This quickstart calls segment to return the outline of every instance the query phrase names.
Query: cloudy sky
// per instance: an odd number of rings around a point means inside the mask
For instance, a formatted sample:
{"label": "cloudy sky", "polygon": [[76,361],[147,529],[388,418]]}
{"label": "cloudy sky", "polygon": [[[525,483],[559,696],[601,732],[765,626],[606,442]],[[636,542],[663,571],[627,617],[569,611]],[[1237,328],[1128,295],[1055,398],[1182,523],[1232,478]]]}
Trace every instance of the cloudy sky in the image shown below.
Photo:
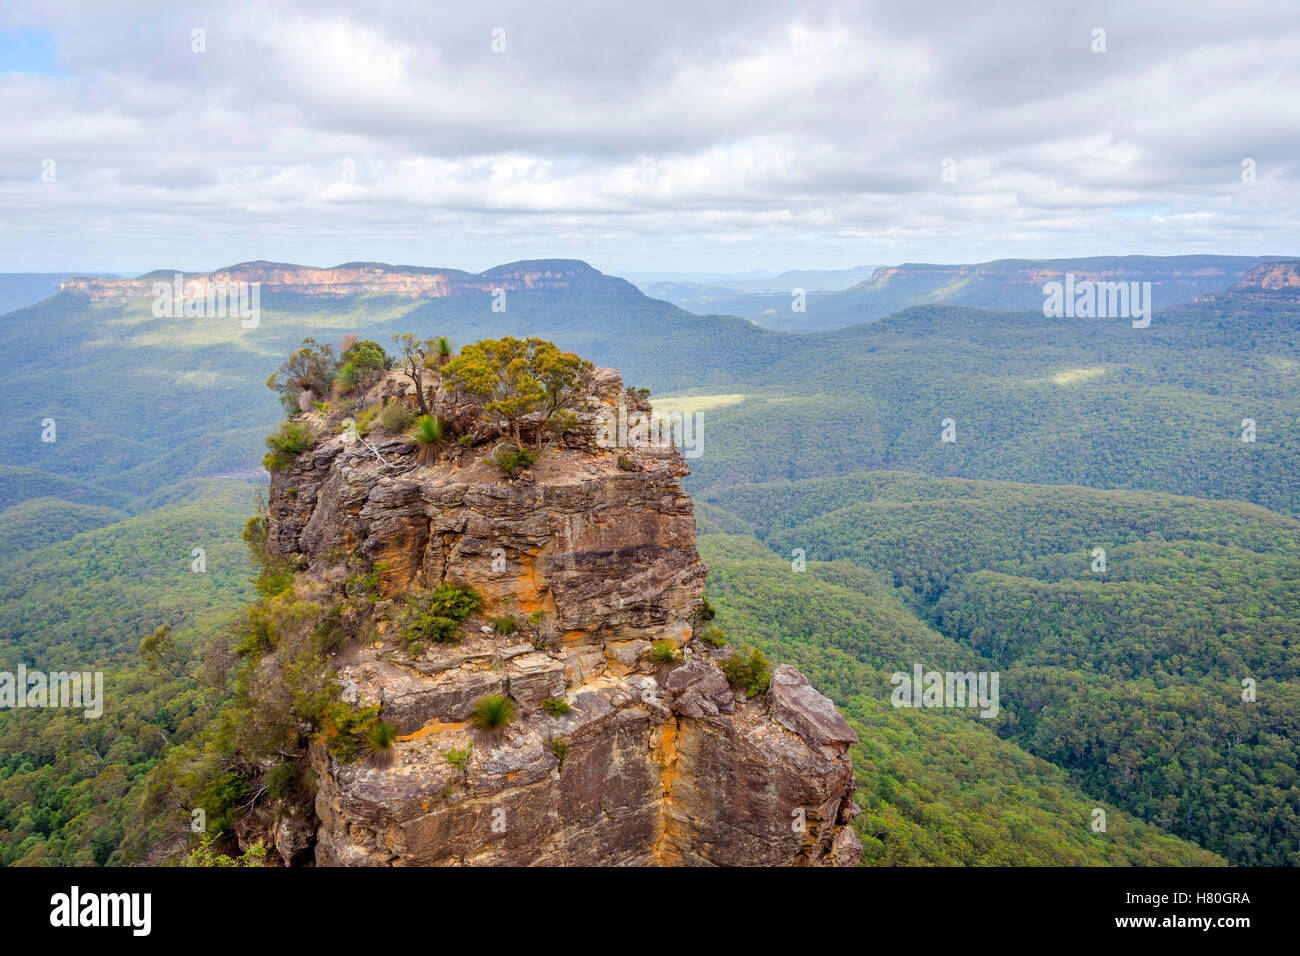
{"label": "cloudy sky", "polygon": [[231,0],[210,4],[6,0],[0,8],[0,272],[204,270],[256,257],[324,266],[359,259],[478,269],[521,258],[575,257],[610,272],[785,270],[918,261],[965,262],[997,258],[1140,253],[1300,254],[1300,11],[1295,0],[1074,3],[1047,0],[825,3],[689,0],[499,3]]}

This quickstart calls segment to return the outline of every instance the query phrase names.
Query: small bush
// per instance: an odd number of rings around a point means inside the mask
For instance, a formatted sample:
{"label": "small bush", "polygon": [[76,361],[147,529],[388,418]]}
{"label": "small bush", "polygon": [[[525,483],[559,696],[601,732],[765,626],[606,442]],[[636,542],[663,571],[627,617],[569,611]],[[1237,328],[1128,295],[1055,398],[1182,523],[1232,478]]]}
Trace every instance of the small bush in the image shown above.
{"label": "small bush", "polygon": [[507,696],[496,694],[487,694],[476,702],[471,713],[471,718],[475,726],[488,741],[495,742],[503,738],[515,715],[514,702]]}
{"label": "small bush", "polygon": [[263,459],[263,466],[271,472],[284,470],[291,466],[298,455],[312,448],[317,440],[317,435],[310,427],[300,422],[290,421],[281,424],[277,432],[267,437],[266,443],[270,451]]}
{"label": "small bush", "polygon": [[625,454],[620,454],[617,459],[617,466],[620,470],[627,471],[633,471],[637,470],[636,464]]}
{"label": "small bush", "polygon": [[489,458],[489,463],[496,467],[509,477],[513,478],[522,470],[534,464],[537,459],[537,454],[527,450],[501,448]]}
{"label": "small bush", "polygon": [[222,841],[219,836],[208,833],[202,836],[198,845],[186,856],[181,861],[179,865],[189,868],[219,867],[224,868],[246,868],[263,866],[268,848],[259,840],[249,847],[242,855],[234,856],[220,852],[217,847]]}
{"label": "small bush", "polygon": [[725,646],[727,642],[724,631],[716,626],[711,626],[699,635],[699,639],[712,648],[717,649]]}
{"label": "small bush", "polygon": [[367,762],[370,766],[377,768],[386,768],[391,766],[395,759],[397,736],[392,727],[386,721],[379,720],[366,732],[365,741],[362,748]]}
{"label": "small bush", "polygon": [[705,623],[713,620],[716,616],[716,610],[706,596],[703,600],[701,607],[698,613],[701,621]]}
{"label": "small bush", "polygon": [[319,618],[313,626],[311,646],[316,653],[323,655],[331,655],[339,652],[347,645],[350,631],[342,623],[342,604],[332,603],[324,608]]}
{"label": "small bush", "polygon": [[335,378],[333,385],[335,393],[340,394],[345,394],[357,385],[358,379],[355,366],[348,362],[342,366]]}
{"label": "small bush", "polygon": [[561,439],[577,429],[579,422],[577,414],[570,410],[555,410],[548,420],[547,425],[553,435]]}
{"label": "small bush", "polygon": [[571,705],[563,698],[544,698],[541,703],[542,708],[549,714],[554,717],[559,717],[564,715],[571,709]]}
{"label": "small bush", "polygon": [[648,658],[654,668],[655,673],[661,677],[667,674],[673,667],[681,662],[681,657],[672,641],[665,639],[654,641],[648,654]]}
{"label": "small bush", "polygon": [[463,770],[466,768],[473,751],[473,744],[470,742],[464,750],[450,749],[445,752],[445,757],[449,765]]}
{"label": "small bush", "polygon": [[371,341],[356,342],[354,337],[349,336],[339,357],[341,363],[333,383],[335,393],[341,395],[358,388],[367,389],[377,381],[392,363],[382,347]]}
{"label": "small bush", "polygon": [[430,464],[435,461],[442,446],[448,439],[448,431],[444,423],[434,415],[420,415],[405,435],[417,445],[418,459],[423,464]]}
{"label": "small bush", "polygon": [[765,692],[769,688],[771,673],[771,664],[757,647],[750,647],[747,653],[740,653],[719,662],[720,667],[732,687],[744,691],[747,697],[753,698]]}
{"label": "small bush", "polygon": [[310,338],[306,338],[299,349],[295,350],[276,372],[267,379],[267,386],[279,392],[284,407],[293,412],[298,411],[298,404],[302,390],[310,390],[316,398],[328,393],[334,381],[340,363],[333,346],[328,343],[321,344]]}
{"label": "small bush", "polygon": [[383,409],[381,405],[377,404],[371,406],[362,412],[356,419],[356,426],[358,434],[363,436],[368,435],[373,428],[380,414]]}
{"label": "small bush", "polygon": [[354,377],[358,383],[368,387],[380,378],[383,371],[392,367],[393,361],[379,344],[369,340],[356,341],[354,337],[345,337],[339,360],[351,367]]}
{"label": "small bush", "polygon": [[343,582],[343,591],[350,602],[366,602],[373,603],[379,599],[382,574],[388,569],[388,562],[377,561],[372,565],[367,565],[366,561],[357,555],[350,555],[346,557],[349,573]]}
{"label": "small bush", "polygon": [[387,405],[379,415],[379,422],[386,432],[396,435],[403,434],[413,426],[417,416],[402,400],[398,399]]}
{"label": "small bush", "polygon": [[343,763],[351,762],[364,750],[368,751],[369,737],[374,727],[381,722],[378,717],[379,707],[371,707],[356,709],[343,701],[330,701],[319,716],[320,735],[329,753]]}
{"label": "small bush", "polygon": [[286,761],[282,760],[272,767],[266,774],[263,781],[268,794],[274,799],[283,800],[290,798],[295,792],[296,782],[294,770],[291,764]]}
{"label": "small bush", "polygon": [[294,585],[294,574],[292,568],[286,565],[273,562],[266,562],[263,566],[255,580],[255,587],[258,595],[264,598],[280,595]]}
{"label": "small bush", "polygon": [[517,619],[512,616],[505,616],[492,619],[492,626],[496,632],[502,635],[510,635],[514,633],[518,630],[519,626]]}
{"label": "small bush", "polygon": [[417,591],[407,596],[405,609],[398,615],[400,638],[404,647],[415,641],[430,641],[436,643],[454,642],[457,638],[460,626],[468,617],[482,607],[482,598],[472,587],[458,585],[443,585],[433,591]]}
{"label": "small bush", "polygon": [[549,740],[547,744],[548,748],[553,755],[557,758],[559,769],[562,769],[563,764],[569,750],[569,743],[562,738],[556,737]]}

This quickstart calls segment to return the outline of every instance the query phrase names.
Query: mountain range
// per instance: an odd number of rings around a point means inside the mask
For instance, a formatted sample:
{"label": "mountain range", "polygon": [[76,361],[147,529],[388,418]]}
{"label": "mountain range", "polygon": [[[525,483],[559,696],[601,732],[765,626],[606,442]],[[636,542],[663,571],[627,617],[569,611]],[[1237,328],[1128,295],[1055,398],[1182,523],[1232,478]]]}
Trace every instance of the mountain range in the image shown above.
{"label": "mountain range", "polygon": [[[908,307],[925,304],[944,304],[1003,310],[1040,309],[1044,302],[1044,283],[1063,280],[1070,273],[1079,282],[1150,282],[1156,308],[1167,309],[1202,294],[1228,288],[1257,266],[1274,261],[1294,261],[1284,257],[1191,255],[1163,257],[1117,256],[1035,260],[1002,260],[966,265],[908,264],[879,267],[852,285],[839,284],[862,270],[823,273],[791,272],[771,280],[750,283],[700,284],[657,282],[640,285],[645,293],[665,299],[691,311],[741,315],[767,328],[796,332],[827,331],[879,318]],[[795,290],[806,292],[796,312]]]}
{"label": "mountain range", "polygon": [[[94,729],[95,761],[56,714],[0,714],[0,827],[8,862],[123,862],[143,831],[130,809],[170,746],[193,737],[217,705],[190,681],[148,679],[134,654],[142,635],[167,622],[186,647],[205,642],[251,593],[239,535],[265,477],[257,462],[283,410],[263,382],[305,337],[336,341],[351,333],[387,345],[393,333],[446,334],[458,345],[505,334],[549,338],[649,389],[656,408],[702,412],[705,450],[683,484],[697,498],[700,543],[721,628],[803,671],[844,710],[858,734],[859,832],[866,862],[1209,862],[1295,864],[1300,833],[1300,700],[1296,637],[1300,499],[1300,266],[1288,258],[1177,257],[1177,261],[1101,259],[977,267],[902,267],[846,291],[842,327],[794,335],[730,315],[696,315],[575,260],[520,261],[480,273],[354,263],[328,269],[246,262],[207,278],[263,283],[260,319],[155,316],[151,283],[173,281],[168,269],[135,279],[69,278],[57,295],[0,317],[14,360],[0,432],[10,449],[0,513],[0,635],[10,656],[102,664],[123,707]],[[889,707],[889,673],[915,665],[1002,671],[1005,705],[997,721]],[[1044,317],[1041,282],[1072,269],[1079,275],[1158,283],[1150,328],[1115,320]],[[1110,812],[1110,838],[1088,829],[1095,806]],[[1241,707],[1241,679],[1258,682],[1258,708]],[[1088,569],[1098,546],[1110,562],[1103,578]],[[193,548],[205,550],[208,572],[192,573]]]}
{"label": "mountain range", "polygon": [[[1156,308],[1168,308],[1205,293],[1226,289],[1262,263],[1294,261],[1285,256],[1263,257],[1190,255],[1169,257],[1125,256],[1035,260],[1002,260],[966,265],[908,264],[835,270],[792,270],[776,275],[743,275],[700,281],[679,277],[638,277],[636,285],[644,294],[700,315],[737,315],[774,330],[795,332],[828,331],[876,319],[917,304],[947,304],[1009,310],[1042,308],[1044,284],[1073,274],[1078,282],[1150,282]],[[591,267],[571,260],[533,260],[506,264],[476,274],[454,269],[353,262],[327,268],[258,261],[187,277],[187,281],[261,281],[265,290],[336,296],[375,294],[436,298],[481,293],[497,287],[506,291],[556,289],[579,279],[578,270]],[[149,295],[154,281],[171,281],[184,270],[160,269],[135,278],[13,274],[0,276],[0,313],[36,303],[58,289],[88,294],[94,301],[122,301]],[[796,307],[795,291],[803,292]]]}

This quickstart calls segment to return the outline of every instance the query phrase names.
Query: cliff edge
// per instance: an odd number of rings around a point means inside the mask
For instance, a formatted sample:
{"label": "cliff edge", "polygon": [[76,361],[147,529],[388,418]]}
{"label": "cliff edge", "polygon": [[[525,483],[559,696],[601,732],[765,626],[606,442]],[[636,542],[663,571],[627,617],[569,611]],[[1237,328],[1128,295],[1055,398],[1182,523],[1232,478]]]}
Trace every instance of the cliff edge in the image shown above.
{"label": "cliff edge", "polygon": [[[273,476],[267,516],[267,548],[319,593],[343,592],[359,568],[372,569],[365,611],[344,613],[339,625],[350,634],[333,663],[344,703],[376,709],[396,737],[379,760],[344,759],[319,740],[309,750],[316,781],[314,806],[293,816],[266,804],[240,824],[241,843],[270,842],[284,862],[347,865],[857,865],[861,847],[849,824],[857,812],[849,747],[857,738],[836,707],[785,664],[749,683],[744,656],[703,625],[705,568],[695,548],[692,502],[679,485],[687,463],[671,443],[607,449],[597,439],[601,421],[650,408],[613,370],[587,368],[567,424],[532,463],[507,476],[477,440],[483,412],[431,372],[425,398],[430,411],[464,438],[437,446],[433,455],[407,434],[358,423],[323,404],[294,417],[320,437]],[[473,594],[477,603],[464,619],[447,622],[444,640],[412,642],[402,623],[429,594]],[[411,407],[421,398],[406,376],[387,370],[353,409]],[[481,718],[485,700],[509,713],[486,733]]]}

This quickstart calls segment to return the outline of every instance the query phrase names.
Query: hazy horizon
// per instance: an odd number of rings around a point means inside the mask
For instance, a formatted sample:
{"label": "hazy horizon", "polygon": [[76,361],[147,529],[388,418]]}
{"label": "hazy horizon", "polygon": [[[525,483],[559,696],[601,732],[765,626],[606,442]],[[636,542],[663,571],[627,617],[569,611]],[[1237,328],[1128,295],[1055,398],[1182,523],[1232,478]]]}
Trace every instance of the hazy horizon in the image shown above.
{"label": "hazy horizon", "polygon": [[[847,272],[857,269],[876,269],[910,265],[954,266],[977,265],[1006,260],[1053,261],[1098,258],[1120,258],[1146,256],[1171,259],[1187,256],[1221,255],[1227,257],[1273,259],[1280,261],[1297,258],[1300,253],[1220,253],[1202,252],[1160,254],[1091,252],[1073,256],[1010,256],[983,260],[934,262],[919,260],[855,264],[846,266],[796,265],[773,269],[749,269],[733,271],[643,270],[617,270],[580,256],[535,256],[528,260],[569,259],[585,262],[603,274],[626,279],[634,284],[675,281],[697,282],[702,284],[778,277],[789,272]],[[151,272],[174,270],[185,274],[202,275],[248,262],[273,261],[309,268],[328,269],[355,262],[375,263],[395,267],[440,268],[478,274],[515,260],[504,260],[474,267],[440,262],[396,262],[362,257],[327,263],[270,259],[255,257],[202,267],[175,267],[171,265],[153,265],[145,268],[85,270],[67,269],[6,271],[0,275],[22,275],[136,278]]]}

